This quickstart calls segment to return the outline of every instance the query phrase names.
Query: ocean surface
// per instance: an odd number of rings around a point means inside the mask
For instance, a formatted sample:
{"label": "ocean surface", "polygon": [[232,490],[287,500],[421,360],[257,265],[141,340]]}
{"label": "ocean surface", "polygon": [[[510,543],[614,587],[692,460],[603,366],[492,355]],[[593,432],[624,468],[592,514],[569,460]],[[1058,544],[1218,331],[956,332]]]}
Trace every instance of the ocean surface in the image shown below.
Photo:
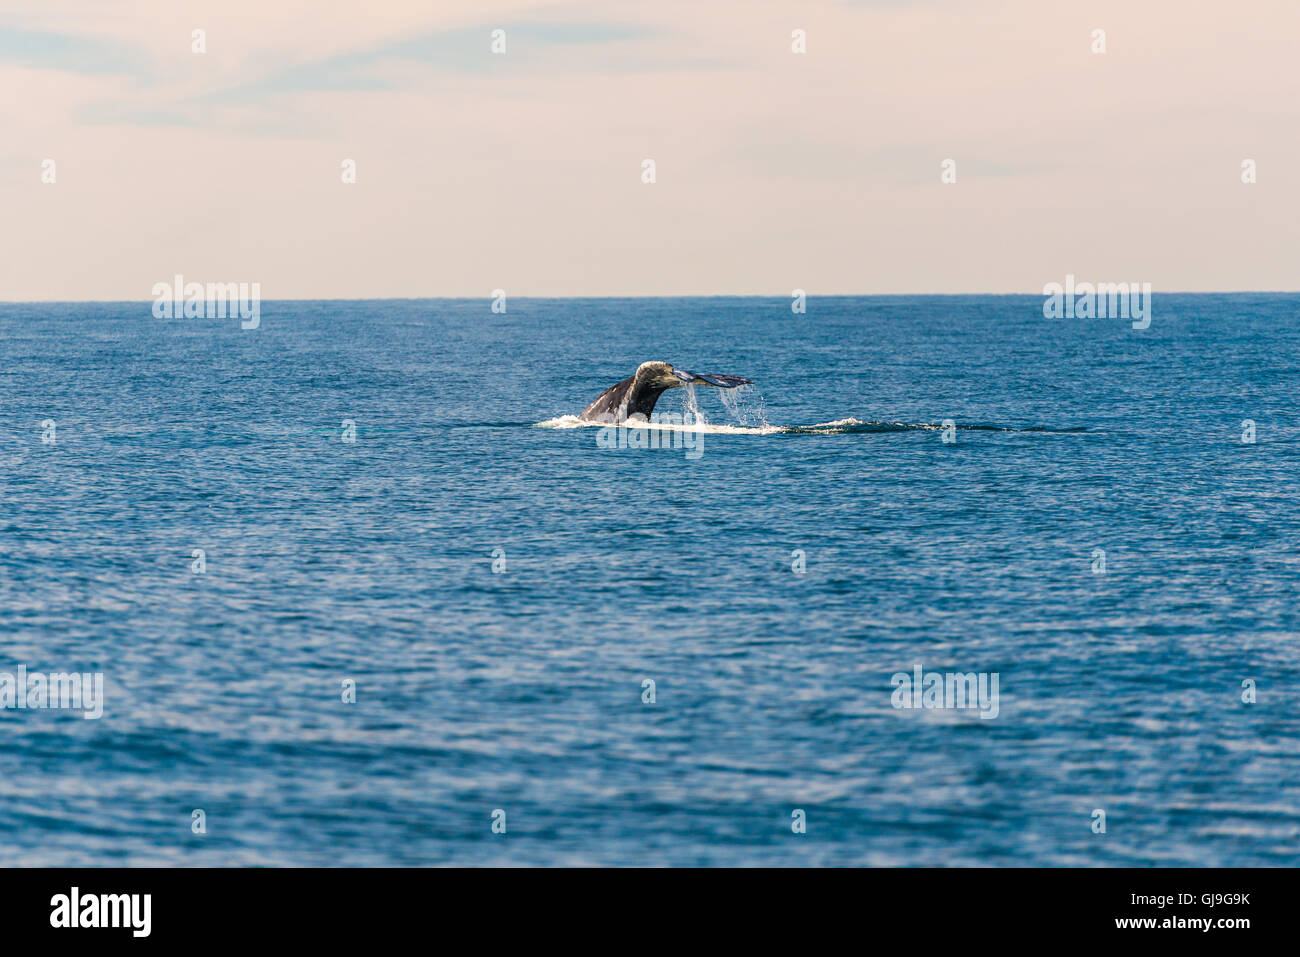
{"label": "ocean surface", "polygon": [[[0,865],[1296,865],[1300,851],[1300,295],[1155,295],[1150,329],[1135,331],[1125,319],[1044,319],[1041,296],[811,298],[802,316],[783,298],[512,300],[501,315],[484,300],[263,302],[258,330],[228,319],[155,319],[146,303],[0,304],[0,671],[103,673],[103,717],[56,709],[0,709]],[[649,359],[755,380],[737,395],[702,387],[665,393],[658,412],[700,410],[709,424],[676,448],[614,448],[570,417]],[[967,709],[895,708],[893,674],[926,671],[999,675],[997,717]]]}

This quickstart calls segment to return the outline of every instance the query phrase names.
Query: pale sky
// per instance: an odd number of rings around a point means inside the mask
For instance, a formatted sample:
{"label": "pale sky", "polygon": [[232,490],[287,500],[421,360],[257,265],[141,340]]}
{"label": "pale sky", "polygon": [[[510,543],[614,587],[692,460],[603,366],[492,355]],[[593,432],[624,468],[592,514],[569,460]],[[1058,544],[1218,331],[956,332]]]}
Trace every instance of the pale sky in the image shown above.
{"label": "pale sky", "polygon": [[[1031,292],[1074,273],[1080,280],[1151,282],[1155,290],[1300,289],[1300,4],[1293,0],[785,0],[610,0],[551,3],[526,0],[0,0],[0,300],[149,300],[156,281],[260,282],[263,299],[470,296],[668,295]],[[807,54],[791,53],[793,30],[806,30]],[[490,52],[492,30],[506,31],[506,54]],[[356,160],[357,183],[342,183],[343,160]],[[1242,184],[1245,159],[1256,161],[1258,183]],[[955,160],[957,182],[941,183],[941,163]],[[642,183],[644,159],[655,160],[657,183]],[[208,52],[192,53],[192,31],[202,28]],[[1106,53],[1093,54],[1093,30],[1105,30]],[[54,159],[56,183],[42,183],[44,160]]]}

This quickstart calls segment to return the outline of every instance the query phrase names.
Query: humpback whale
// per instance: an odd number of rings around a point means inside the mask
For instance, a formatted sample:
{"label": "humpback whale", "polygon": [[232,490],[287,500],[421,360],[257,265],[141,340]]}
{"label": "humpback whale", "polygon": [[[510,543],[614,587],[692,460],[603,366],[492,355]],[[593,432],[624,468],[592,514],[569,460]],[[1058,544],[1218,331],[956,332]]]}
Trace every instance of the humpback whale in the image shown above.
{"label": "humpback whale", "polygon": [[634,375],[606,389],[578,417],[583,420],[616,423],[638,414],[648,419],[660,395],[668,389],[696,383],[727,389],[752,384],[752,380],[737,376],[716,374],[697,374],[677,369],[667,362],[651,361],[640,364]]}

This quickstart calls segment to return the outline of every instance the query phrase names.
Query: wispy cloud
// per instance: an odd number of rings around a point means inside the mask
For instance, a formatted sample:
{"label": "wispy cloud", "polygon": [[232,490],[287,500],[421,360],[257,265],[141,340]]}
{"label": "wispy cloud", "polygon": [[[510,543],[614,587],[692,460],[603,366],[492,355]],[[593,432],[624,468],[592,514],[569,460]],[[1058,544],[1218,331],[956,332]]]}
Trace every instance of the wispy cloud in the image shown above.
{"label": "wispy cloud", "polygon": [[152,78],[152,65],[140,49],[128,46],[116,38],[77,33],[35,31],[0,27],[0,61],[32,68],[88,75],[129,75],[144,79]]}
{"label": "wispy cloud", "polygon": [[[257,80],[208,94],[207,101],[223,103],[248,102],[279,93],[346,90],[351,91],[394,89],[398,82],[390,68],[396,65],[419,67],[435,73],[480,77],[535,72],[540,69],[588,69],[601,61],[616,61],[626,44],[653,38],[656,31],[629,24],[597,22],[578,23],[528,22],[508,25],[506,32],[507,56],[488,56],[491,33],[496,27],[488,25],[433,32],[388,41],[367,49],[355,50],[269,73]],[[596,57],[584,57],[576,62],[571,55],[575,47],[596,47]]]}

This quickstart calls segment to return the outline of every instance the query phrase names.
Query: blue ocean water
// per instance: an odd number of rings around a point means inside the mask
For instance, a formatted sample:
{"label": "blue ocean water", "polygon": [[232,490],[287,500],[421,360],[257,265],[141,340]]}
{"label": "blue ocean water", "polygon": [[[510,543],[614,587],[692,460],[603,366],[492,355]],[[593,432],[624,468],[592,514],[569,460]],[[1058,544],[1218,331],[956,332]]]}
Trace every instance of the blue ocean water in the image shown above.
{"label": "blue ocean water", "polygon": [[[782,298],[511,300],[504,316],[483,300],[266,302],[256,331],[230,319],[155,320],[148,303],[0,304],[0,670],[104,672],[104,717],[92,721],[66,711],[0,710],[0,863],[42,865],[1294,865],[1300,845],[1299,653],[1300,295],[1156,295],[1149,330],[1119,320],[1043,319],[1040,296],[814,298],[801,316]],[[693,394],[710,425],[694,458],[681,449],[600,448],[597,429],[554,427],[647,359],[755,379],[733,412],[708,388]],[[999,674],[999,714],[893,707],[891,675],[923,670]],[[659,409],[681,412],[692,397],[676,389]]]}

